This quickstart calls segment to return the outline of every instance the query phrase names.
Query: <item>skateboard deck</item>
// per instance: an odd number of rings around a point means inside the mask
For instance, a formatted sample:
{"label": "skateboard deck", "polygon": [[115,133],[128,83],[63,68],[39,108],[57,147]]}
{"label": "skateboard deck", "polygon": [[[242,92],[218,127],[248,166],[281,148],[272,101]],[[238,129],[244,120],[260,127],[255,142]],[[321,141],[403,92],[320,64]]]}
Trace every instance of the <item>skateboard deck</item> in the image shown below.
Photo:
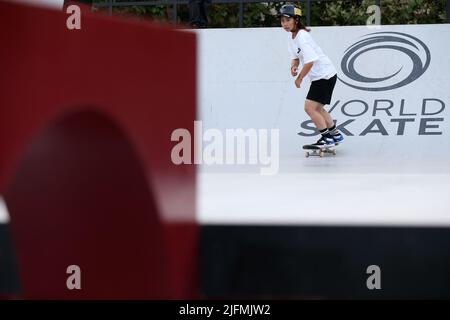
{"label": "skateboard deck", "polygon": [[306,150],[305,155],[306,157],[313,156],[317,156],[322,157],[326,154],[331,154],[336,155],[336,149],[333,148],[338,145],[337,143],[335,146],[323,147],[323,148],[311,145],[305,145],[304,144],[303,149]]}

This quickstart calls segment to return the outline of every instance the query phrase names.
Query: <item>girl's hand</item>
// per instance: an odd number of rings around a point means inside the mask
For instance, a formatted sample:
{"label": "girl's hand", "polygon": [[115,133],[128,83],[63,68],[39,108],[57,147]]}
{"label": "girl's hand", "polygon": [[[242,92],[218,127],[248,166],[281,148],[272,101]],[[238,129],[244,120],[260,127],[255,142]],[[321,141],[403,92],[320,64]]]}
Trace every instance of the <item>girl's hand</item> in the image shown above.
{"label": "girl's hand", "polygon": [[291,68],[291,75],[294,76],[292,77],[297,76],[297,72],[298,68],[299,67],[293,66]]}
{"label": "girl's hand", "polygon": [[295,81],[295,86],[298,88],[300,88],[302,80],[302,78],[298,77]]}

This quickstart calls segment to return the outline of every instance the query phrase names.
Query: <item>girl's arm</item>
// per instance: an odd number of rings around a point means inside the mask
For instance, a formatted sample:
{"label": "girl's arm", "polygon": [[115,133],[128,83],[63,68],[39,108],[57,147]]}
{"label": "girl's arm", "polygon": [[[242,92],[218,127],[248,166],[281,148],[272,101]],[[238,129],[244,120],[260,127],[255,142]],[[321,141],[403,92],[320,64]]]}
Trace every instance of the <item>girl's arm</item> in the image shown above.
{"label": "girl's arm", "polygon": [[310,62],[304,65],[301,71],[299,76],[297,77],[301,79],[302,79],[308,74],[312,67],[314,63],[314,61]]}
{"label": "girl's arm", "polygon": [[299,59],[292,59],[291,62],[291,74],[292,76],[296,76],[297,74],[297,70],[300,62]]}
{"label": "girl's arm", "polygon": [[295,82],[296,87],[299,88],[300,88],[302,82],[304,77],[306,76],[311,69],[314,63],[313,61],[304,65],[299,75],[296,79]]}

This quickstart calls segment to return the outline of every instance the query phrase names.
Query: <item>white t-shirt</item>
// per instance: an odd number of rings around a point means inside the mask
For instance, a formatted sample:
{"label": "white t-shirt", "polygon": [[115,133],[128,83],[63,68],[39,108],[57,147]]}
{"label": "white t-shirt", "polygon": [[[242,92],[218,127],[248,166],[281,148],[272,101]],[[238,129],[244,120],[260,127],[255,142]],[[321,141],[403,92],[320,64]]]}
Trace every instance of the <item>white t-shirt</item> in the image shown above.
{"label": "white t-shirt", "polygon": [[292,33],[289,32],[288,49],[291,59],[299,59],[302,66],[310,62],[314,61],[312,68],[306,76],[307,80],[312,81],[323,79],[329,79],[337,74],[335,67],[329,58],[324,54],[322,50],[312,38],[308,31],[304,30],[300,30],[294,39],[292,39]]}

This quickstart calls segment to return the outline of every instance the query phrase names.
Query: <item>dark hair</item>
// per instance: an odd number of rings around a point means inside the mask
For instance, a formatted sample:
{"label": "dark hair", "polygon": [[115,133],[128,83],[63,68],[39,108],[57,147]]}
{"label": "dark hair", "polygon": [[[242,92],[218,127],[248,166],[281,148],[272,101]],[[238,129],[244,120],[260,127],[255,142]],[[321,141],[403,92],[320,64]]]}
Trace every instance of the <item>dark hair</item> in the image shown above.
{"label": "dark hair", "polygon": [[300,18],[298,17],[295,18],[296,24],[296,28],[299,30],[304,30],[308,32],[312,31],[311,30],[311,29],[307,27],[302,23]]}

